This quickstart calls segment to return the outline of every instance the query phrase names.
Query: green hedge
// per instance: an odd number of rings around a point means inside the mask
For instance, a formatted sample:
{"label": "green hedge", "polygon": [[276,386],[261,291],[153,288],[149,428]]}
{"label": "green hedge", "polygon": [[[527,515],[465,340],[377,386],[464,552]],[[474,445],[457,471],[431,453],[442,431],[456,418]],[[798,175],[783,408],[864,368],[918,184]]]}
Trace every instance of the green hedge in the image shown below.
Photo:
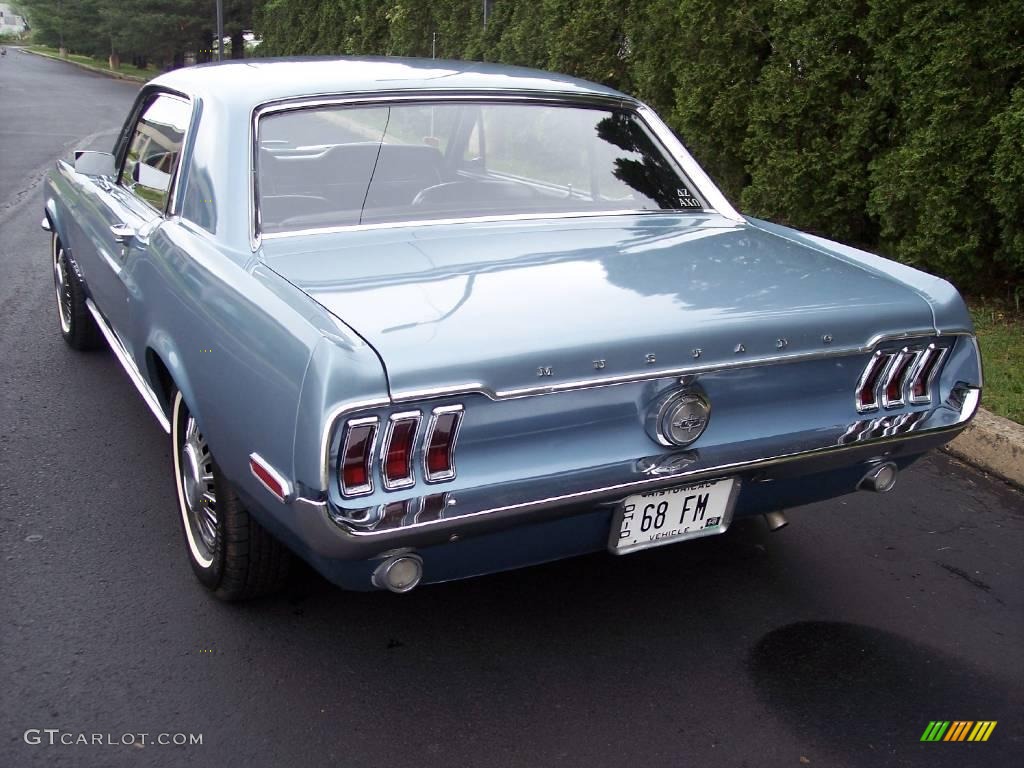
{"label": "green hedge", "polygon": [[666,118],[721,186],[745,211],[877,251],[949,277],[965,290],[1022,295],[1024,259],[1024,4],[1002,0],[739,0],[491,0],[488,26],[483,29],[481,0],[266,0],[257,4],[255,22],[264,39],[260,55],[367,54],[430,56],[432,33],[436,33],[437,57],[499,61],[560,71],[608,84],[645,99]]}

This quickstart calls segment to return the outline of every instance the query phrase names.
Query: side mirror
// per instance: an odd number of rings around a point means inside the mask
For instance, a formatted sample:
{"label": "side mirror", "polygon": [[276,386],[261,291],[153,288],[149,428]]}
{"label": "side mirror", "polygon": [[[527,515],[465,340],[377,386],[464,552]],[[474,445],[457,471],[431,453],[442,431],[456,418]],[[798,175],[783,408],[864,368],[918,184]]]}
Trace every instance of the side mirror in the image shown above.
{"label": "side mirror", "polygon": [[76,151],[75,156],[74,167],[76,172],[88,176],[113,178],[116,172],[114,156],[110,153],[94,151]]}
{"label": "side mirror", "polygon": [[132,173],[133,181],[146,188],[163,193],[168,190],[170,182],[171,175],[141,162],[135,164]]}

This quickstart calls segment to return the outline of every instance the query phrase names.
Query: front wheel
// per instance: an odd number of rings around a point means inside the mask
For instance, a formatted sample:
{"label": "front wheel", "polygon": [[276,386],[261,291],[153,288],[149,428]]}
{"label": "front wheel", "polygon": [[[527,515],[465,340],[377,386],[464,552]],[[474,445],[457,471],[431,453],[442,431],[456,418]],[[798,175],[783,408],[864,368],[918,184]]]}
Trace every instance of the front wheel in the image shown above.
{"label": "front wheel", "polygon": [[200,582],[219,598],[228,601],[252,598],[280,591],[287,578],[291,557],[287,549],[249,515],[237,493],[220,471],[205,439],[179,391],[173,396],[172,441],[175,480],[181,519],[191,565]]}
{"label": "front wheel", "polygon": [[62,336],[67,344],[74,349],[81,351],[98,348],[101,342],[100,334],[95,321],[85,303],[86,297],[84,288],[59,237],[54,233],[51,237],[51,256],[59,322]]}

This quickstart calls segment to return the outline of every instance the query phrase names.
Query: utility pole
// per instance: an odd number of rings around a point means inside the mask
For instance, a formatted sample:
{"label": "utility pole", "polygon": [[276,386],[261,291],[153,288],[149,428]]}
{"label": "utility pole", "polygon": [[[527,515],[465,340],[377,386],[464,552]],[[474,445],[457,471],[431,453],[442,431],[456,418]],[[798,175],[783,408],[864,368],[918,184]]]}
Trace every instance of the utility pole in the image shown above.
{"label": "utility pole", "polygon": [[218,61],[223,61],[223,39],[224,35],[223,24],[223,0],[216,0],[216,14],[217,36],[217,55]]}
{"label": "utility pole", "polygon": [[433,32],[432,31],[431,54],[431,58],[436,60],[436,49],[437,31]]}
{"label": "utility pole", "polygon": [[489,11],[490,0],[482,0],[483,4],[483,27],[486,28],[487,26]]}

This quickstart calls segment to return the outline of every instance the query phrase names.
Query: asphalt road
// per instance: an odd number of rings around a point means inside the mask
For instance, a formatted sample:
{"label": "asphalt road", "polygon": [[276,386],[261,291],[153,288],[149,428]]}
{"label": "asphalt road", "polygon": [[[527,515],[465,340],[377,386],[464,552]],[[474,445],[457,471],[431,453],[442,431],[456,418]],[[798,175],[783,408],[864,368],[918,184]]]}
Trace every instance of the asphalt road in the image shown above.
{"label": "asphalt road", "polygon": [[[723,537],[617,558],[600,555],[398,595],[342,593],[311,574],[299,575],[284,598],[227,606],[207,597],[192,579],[176,517],[167,441],[110,353],[75,354],[60,338],[41,213],[40,174],[80,139],[109,144],[138,87],[11,50],[0,62],[0,552],[3,589],[0,620],[0,766],[240,765],[257,766],[577,766],[1024,766],[1024,496],[940,454],[911,468],[888,496],[861,494],[792,511],[788,529],[769,535],[760,519],[737,525]],[[988,743],[919,743],[924,727],[933,719],[999,721]],[[116,741],[148,733],[146,746],[97,744],[26,744],[28,728]],[[164,746],[153,743],[159,733],[202,734],[202,745]]]}

